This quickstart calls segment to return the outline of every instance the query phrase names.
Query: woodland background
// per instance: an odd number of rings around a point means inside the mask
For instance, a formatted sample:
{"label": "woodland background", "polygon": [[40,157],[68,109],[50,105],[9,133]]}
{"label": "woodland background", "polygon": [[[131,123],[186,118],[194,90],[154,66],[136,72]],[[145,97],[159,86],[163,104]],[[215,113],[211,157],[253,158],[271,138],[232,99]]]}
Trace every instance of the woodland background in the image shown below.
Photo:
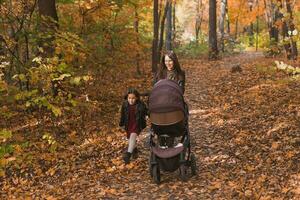
{"label": "woodland background", "polygon": [[[297,199],[300,194],[299,149],[299,117],[300,113],[299,82],[300,64],[298,60],[300,17],[300,2],[295,0],[140,0],[0,0],[0,194],[1,198],[39,198],[43,199],[68,198],[127,198],[131,197],[158,198],[249,199]],[[177,183],[172,177],[159,186],[153,185],[147,174],[147,149],[142,149],[141,158],[125,167],[120,156],[127,143],[123,138],[124,134],[118,127],[119,111],[123,94],[128,86],[133,86],[142,92],[151,89],[152,75],[156,71],[162,53],[168,49],[174,50],[187,73],[187,102],[191,104],[192,126],[199,166],[199,175],[188,183]],[[235,157],[235,167],[227,169],[222,163],[233,162],[231,153],[223,154],[235,148],[246,157]],[[135,183],[139,173],[144,174],[143,185]],[[154,196],[132,191],[156,191]],[[219,153],[212,152],[207,149],[220,149]],[[129,183],[127,188],[122,186],[122,182]],[[187,191],[183,187],[193,188]],[[233,134],[229,140],[228,133]],[[88,174],[89,179],[83,179]]]}

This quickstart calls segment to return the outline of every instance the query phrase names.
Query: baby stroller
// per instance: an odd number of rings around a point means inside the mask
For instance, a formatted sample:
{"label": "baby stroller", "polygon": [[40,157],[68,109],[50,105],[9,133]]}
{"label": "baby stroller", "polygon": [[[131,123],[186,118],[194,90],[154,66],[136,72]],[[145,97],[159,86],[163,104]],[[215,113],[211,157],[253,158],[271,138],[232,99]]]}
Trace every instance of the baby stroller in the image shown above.
{"label": "baby stroller", "polygon": [[[151,176],[156,183],[160,183],[160,171],[174,172],[179,169],[180,177],[182,181],[186,181],[188,177],[188,170],[191,169],[191,174],[195,176],[197,170],[195,155],[191,151],[188,124],[188,114],[186,106],[184,102],[183,94],[182,90],[178,84],[171,80],[163,79],[156,83],[153,88],[149,97],[149,111],[151,124],[150,143],[150,149],[149,168]],[[174,144],[176,139],[179,140],[178,144]]]}

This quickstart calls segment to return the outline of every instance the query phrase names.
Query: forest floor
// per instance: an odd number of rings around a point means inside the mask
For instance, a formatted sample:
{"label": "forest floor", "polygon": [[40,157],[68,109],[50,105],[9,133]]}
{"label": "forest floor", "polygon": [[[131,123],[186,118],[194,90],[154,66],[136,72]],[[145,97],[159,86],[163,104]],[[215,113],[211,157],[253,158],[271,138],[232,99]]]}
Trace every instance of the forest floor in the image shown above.
{"label": "forest floor", "polygon": [[[144,145],[147,130],[140,136],[139,147],[140,153],[138,158],[125,166],[122,160],[122,152],[126,145],[125,134],[117,128],[118,113],[108,114],[110,122],[106,124],[108,129],[105,133],[86,139],[79,145],[73,145],[56,154],[53,162],[45,167],[45,163],[40,163],[40,171],[34,170],[23,176],[12,175],[3,179],[0,198],[9,199],[156,199],[284,199],[300,199],[300,82],[293,80],[291,76],[274,68],[274,59],[266,59],[261,53],[245,52],[238,55],[227,57],[217,61],[210,61],[206,59],[190,60],[181,60],[182,66],[186,71],[187,81],[185,98],[190,108],[190,129],[192,140],[192,151],[197,156],[198,174],[192,177],[186,182],[180,181],[178,172],[170,173],[163,172],[161,176],[162,180],[161,184],[157,185],[151,180],[148,170],[149,149]],[[122,86],[138,83],[140,88],[150,84],[151,80],[148,76],[141,80],[135,80]],[[95,124],[99,123],[100,118],[94,118]],[[120,102],[115,95],[113,103]]]}

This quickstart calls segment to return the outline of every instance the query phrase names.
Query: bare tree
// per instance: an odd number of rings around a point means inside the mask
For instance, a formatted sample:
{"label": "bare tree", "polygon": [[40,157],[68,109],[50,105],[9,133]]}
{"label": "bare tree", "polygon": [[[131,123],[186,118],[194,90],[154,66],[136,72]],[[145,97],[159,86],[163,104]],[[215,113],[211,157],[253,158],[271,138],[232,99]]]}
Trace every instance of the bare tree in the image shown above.
{"label": "bare tree", "polygon": [[216,7],[216,0],[210,0],[209,3],[209,58],[212,59],[217,59],[218,55],[217,40],[217,30],[216,32],[217,24]]}
{"label": "bare tree", "polygon": [[[293,39],[294,32],[295,30],[295,26],[293,22],[293,14],[290,0],[286,0],[286,10],[289,15],[289,16],[287,19],[283,18],[282,29],[282,34],[284,42],[284,46],[287,54],[287,58],[291,60],[291,59],[296,60],[298,55],[297,46],[296,42]],[[281,8],[282,10],[283,6],[281,3]]]}
{"label": "bare tree", "polygon": [[172,2],[170,1],[168,5],[167,17],[167,21],[166,36],[166,50],[171,50],[172,48]]}
{"label": "bare tree", "polygon": [[158,59],[158,43],[159,25],[158,7],[158,0],[153,0],[153,22],[154,24],[153,29],[153,33],[152,50],[152,73],[155,73],[157,69]]}
{"label": "bare tree", "polygon": [[161,18],[160,25],[160,35],[158,49],[158,60],[160,60],[162,49],[164,41],[164,34],[165,30],[164,29],[166,20],[166,16],[168,11],[169,5],[169,1],[166,1],[165,8],[163,14]]}
{"label": "bare tree", "polygon": [[226,22],[227,34],[230,35],[230,22],[228,12],[228,1],[226,1]]}
{"label": "bare tree", "polygon": [[196,15],[195,31],[195,36],[197,45],[199,42],[199,36],[201,29],[202,22],[203,16],[203,4],[202,0],[197,0]]}
{"label": "bare tree", "polygon": [[39,43],[39,46],[42,47],[43,51],[42,55],[45,56],[51,55],[54,51],[54,46],[53,48],[52,42],[54,39],[54,34],[56,30],[58,27],[58,17],[56,9],[56,1],[54,0],[38,0],[38,7],[40,18],[40,25],[39,23],[40,32],[45,34]]}
{"label": "bare tree", "polygon": [[174,1],[173,9],[172,14],[173,15],[172,18],[173,22],[172,23],[173,28],[172,33],[173,31],[172,40],[173,45],[176,37],[176,1]]}
{"label": "bare tree", "polygon": [[221,0],[220,5],[220,11],[219,26],[220,36],[221,34],[220,41],[220,48],[223,53],[224,51],[224,37],[225,33],[224,28],[224,23],[226,14],[226,10],[227,0]]}
{"label": "bare tree", "polygon": [[[249,27],[249,46],[253,46],[254,44],[254,40],[253,42],[254,38],[254,26],[252,20]],[[254,4],[253,0],[248,0],[249,9],[250,13],[253,11],[253,2]]]}
{"label": "bare tree", "polygon": [[[135,31],[136,35],[136,43],[139,47],[140,44],[139,37],[139,20],[138,9],[138,5],[136,4],[134,4],[135,15],[134,26]],[[140,64],[140,56],[139,49],[136,54],[136,73],[139,75],[141,75]]]}

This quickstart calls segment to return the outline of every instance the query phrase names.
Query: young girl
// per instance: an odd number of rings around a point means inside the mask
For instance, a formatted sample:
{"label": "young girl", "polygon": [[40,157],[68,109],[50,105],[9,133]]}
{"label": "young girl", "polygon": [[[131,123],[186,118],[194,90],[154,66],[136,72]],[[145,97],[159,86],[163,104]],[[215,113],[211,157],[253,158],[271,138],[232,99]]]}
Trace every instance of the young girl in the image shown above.
{"label": "young girl", "polygon": [[145,104],[140,100],[140,96],[137,90],[133,88],[129,88],[125,96],[124,97],[124,101],[121,110],[121,116],[119,126],[124,127],[127,133],[128,145],[128,149],[123,158],[126,165],[127,164],[131,161],[130,160],[131,156],[134,150],[136,151],[136,141],[137,137],[140,133],[146,126],[146,122],[147,108]]}

